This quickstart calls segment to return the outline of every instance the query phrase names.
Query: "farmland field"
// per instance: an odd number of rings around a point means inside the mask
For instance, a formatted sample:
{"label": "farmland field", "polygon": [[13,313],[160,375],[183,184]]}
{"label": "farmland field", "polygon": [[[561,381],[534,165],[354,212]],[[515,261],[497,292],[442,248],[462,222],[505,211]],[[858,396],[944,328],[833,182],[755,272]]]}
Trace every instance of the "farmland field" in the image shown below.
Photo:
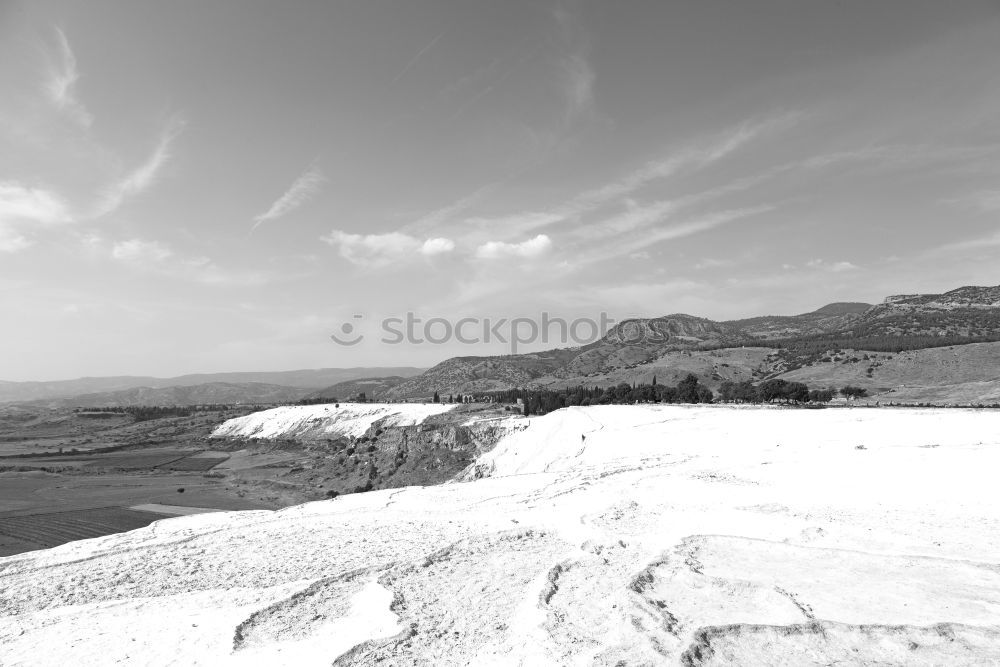
{"label": "farmland field", "polygon": [[174,516],[177,512],[134,511],[128,508],[135,506],[185,506],[223,510],[266,509],[274,506],[256,497],[243,497],[235,486],[219,479],[208,479],[197,473],[176,471],[121,473],[84,469],[70,469],[68,474],[46,472],[39,470],[0,472],[0,557],[52,546],[68,541],[115,533],[147,525],[153,521]]}
{"label": "farmland field", "polygon": [[191,451],[161,450],[153,452],[147,451],[120,453],[122,454],[95,455],[89,465],[91,467],[97,467],[117,469],[150,469],[166,465],[189,456]]}
{"label": "farmland field", "polygon": [[34,549],[54,547],[71,541],[92,538],[143,527],[166,516],[161,514],[118,507],[106,507],[35,514],[24,514],[0,515],[0,557]]}
{"label": "farmland field", "polygon": [[225,455],[217,456],[213,456],[195,455],[186,457],[161,464],[155,467],[164,470],[200,472],[205,472],[226,461],[229,457]]}

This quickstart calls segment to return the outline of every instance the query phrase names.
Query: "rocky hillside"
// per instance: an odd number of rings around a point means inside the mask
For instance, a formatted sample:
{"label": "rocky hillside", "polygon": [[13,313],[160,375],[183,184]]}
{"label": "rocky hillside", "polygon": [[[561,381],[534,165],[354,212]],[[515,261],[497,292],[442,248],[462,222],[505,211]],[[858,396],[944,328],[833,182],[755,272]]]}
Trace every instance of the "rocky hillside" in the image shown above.
{"label": "rocky hillside", "polygon": [[889,296],[883,303],[873,307],[856,323],[856,334],[868,336],[879,335],[898,336],[913,335],[993,338],[1000,330],[1000,286],[994,287],[964,287],[941,294]]}
{"label": "rocky hillside", "polygon": [[308,394],[304,398],[308,400],[331,399],[347,400],[358,397],[362,393],[369,399],[378,400],[387,395],[389,390],[409,379],[403,376],[388,376],[382,377],[364,378],[342,382]]}
{"label": "rocky hillside", "polygon": [[429,397],[436,391],[446,394],[452,394],[490,391],[529,385],[537,378],[553,373],[577,355],[578,351],[571,349],[559,349],[542,353],[493,357],[458,357],[446,360],[417,377],[409,379],[390,389],[387,393],[391,398]]}
{"label": "rocky hillside", "polygon": [[[445,395],[512,388],[645,381],[657,374],[662,382],[692,371],[709,387],[727,379],[764,379],[816,363],[840,349],[872,351],[911,350],[988,341],[1000,341],[1000,286],[996,287],[964,287],[943,294],[891,296],[879,305],[855,302],[834,302],[812,312],[789,316],[766,316],[719,322],[686,314],[673,314],[655,318],[626,320],[616,325],[603,339],[579,348],[558,349],[543,353],[494,357],[461,357],[450,359],[390,389],[388,395],[396,399],[431,396],[435,390]],[[815,381],[833,384],[842,372]],[[954,384],[965,381],[960,370],[949,378]],[[751,353],[720,355],[723,350],[755,351]]]}
{"label": "rocky hillside", "polygon": [[833,333],[846,330],[859,321],[872,306],[866,303],[840,302],[830,304],[810,313],[793,316],[766,316],[733,321],[728,323],[738,331],[738,336],[742,338],[764,340]]}

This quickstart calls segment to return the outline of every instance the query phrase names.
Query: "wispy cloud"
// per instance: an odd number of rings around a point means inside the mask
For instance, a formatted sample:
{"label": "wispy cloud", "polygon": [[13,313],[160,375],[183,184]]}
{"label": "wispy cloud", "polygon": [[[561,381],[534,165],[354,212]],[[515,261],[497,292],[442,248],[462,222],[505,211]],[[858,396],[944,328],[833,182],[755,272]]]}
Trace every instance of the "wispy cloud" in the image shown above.
{"label": "wispy cloud", "polygon": [[1000,211],[1000,190],[985,190],[971,193],[961,197],[945,200],[946,203],[953,204],[965,208],[970,208],[985,213],[990,213]]}
{"label": "wispy cloud", "polygon": [[298,177],[292,184],[265,212],[254,217],[254,224],[251,228],[251,232],[264,223],[278,219],[290,213],[304,204],[318,194],[326,180],[325,176],[314,164]]}
{"label": "wispy cloud", "polygon": [[67,222],[72,219],[67,205],[57,194],[46,189],[21,185],[19,182],[0,182],[0,224],[8,223],[29,222],[44,224],[51,224]]}
{"label": "wispy cloud", "polygon": [[158,179],[162,170],[171,158],[171,149],[174,141],[184,128],[184,122],[174,117],[165,127],[152,153],[143,163],[108,186],[99,198],[93,217],[100,217],[113,213],[130,197],[140,194],[152,186]]}
{"label": "wispy cloud", "polygon": [[451,26],[445,29],[429,42],[415,54],[390,82],[390,86],[395,84],[404,77],[409,70],[446,35]]}
{"label": "wispy cloud", "polygon": [[118,261],[140,264],[157,263],[165,261],[175,256],[173,251],[163,243],[156,241],[145,241],[138,238],[114,243],[111,250],[111,256]]}
{"label": "wispy cloud", "polygon": [[814,269],[838,273],[857,270],[858,266],[848,261],[840,261],[830,262],[819,258],[815,258],[806,262],[806,267]]}
{"label": "wispy cloud", "polygon": [[59,62],[49,69],[45,85],[45,89],[53,103],[77,123],[84,127],[89,127],[93,121],[93,116],[78,99],[75,91],[76,85],[80,77],[75,56],[64,32],[57,28],[56,35],[59,51],[58,58]]}
{"label": "wispy cloud", "polygon": [[419,257],[432,257],[450,253],[456,248],[453,241],[444,237],[430,238],[422,241],[417,238],[401,232],[363,235],[347,233],[340,230],[332,230],[328,235],[321,237],[321,240],[336,248],[341,257],[356,265],[371,268],[380,268]]}
{"label": "wispy cloud", "polygon": [[[601,208],[634,194],[649,186],[688,170],[700,170],[717,163],[764,134],[788,127],[801,118],[799,113],[787,112],[757,121],[747,121],[698,143],[679,148],[664,157],[649,161],[619,178],[600,186],[588,189],[563,202],[542,210],[525,211],[502,216],[469,218],[461,222],[463,229],[503,229],[510,236],[517,236],[569,221],[577,221],[582,216],[595,213]],[[656,218],[681,205],[698,202],[719,195],[752,186],[760,178],[750,177],[731,184],[672,202],[660,202],[646,208],[660,207],[661,211],[643,210],[630,212],[636,221],[643,216]],[[606,235],[600,230],[605,221],[587,224],[595,236]]]}
{"label": "wispy cloud", "polygon": [[409,233],[420,234],[437,227],[479,202],[483,196],[492,191],[496,187],[494,183],[479,188],[470,194],[460,198],[450,204],[444,206],[425,214],[415,221],[404,226],[403,230]]}
{"label": "wispy cloud", "polygon": [[679,239],[706,232],[742,219],[774,210],[774,206],[769,204],[719,211],[707,214],[672,225],[649,230],[641,235],[627,236],[618,241],[601,243],[578,255],[575,266],[578,268],[591,263],[624,256],[636,251],[651,247],[659,243]]}
{"label": "wispy cloud", "polygon": [[561,64],[564,77],[564,84],[567,101],[567,121],[571,122],[591,109],[594,102],[594,85],[596,76],[584,53],[578,52],[572,54],[564,59]]}
{"label": "wispy cloud", "polygon": [[0,226],[0,253],[13,254],[24,250],[33,245],[33,242],[24,236],[11,229]]}
{"label": "wispy cloud", "polygon": [[709,166],[725,158],[763,134],[790,126],[798,120],[800,114],[788,111],[760,121],[745,122],[716,136],[701,145],[693,145],[676,151],[664,158],[648,162],[620,179],[583,193],[577,199],[574,208],[587,209],[630,194],[651,183],[675,175],[685,168],[701,169]]}
{"label": "wispy cloud", "polygon": [[576,12],[564,5],[553,9],[552,14],[555,21],[557,37],[564,44],[565,54],[558,60],[558,68],[565,99],[565,115],[564,122],[568,125],[589,112],[594,105],[594,85],[596,77],[588,59],[588,39],[582,23],[578,18]]}
{"label": "wispy cloud", "polygon": [[539,234],[533,238],[517,243],[511,243],[496,241],[490,241],[479,246],[475,252],[475,257],[479,259],[495,260],[512,258],[531,259],[543,256],[551,250],[553,244],[550,238],[544,234]]}
{"label": "wispy cloud", "polygon": [[[155,240],[130,239],[122,241],[114,242],[107,251],[112,259],[135,270],[173,279],[177,279],[215,286],[258,286],[274,281],[274,276],[267,272],[224,269],[205,256],[185,256],[177,253],[168,244]],[[100,240],[90,239],[90,245],[99,247],[104,243]]]}
{"label": "wispy cloud", "polygon": [[16,182],[0,182],[0,252],[9,253],[19,252],[33,245],[34,241],[23,233],[24,228],[36,228],[40,226],[48,226],[72,221],[71,213],[66,203],[55,193],[43,188],[26,186]]}
{"label": "wispy cloud", "polygon": [[989,248],[1000,247],[1000,231],[988,235],[941,245],[925,253],[924,257],[933,257],[944,254],[968,250],[979,250]]}

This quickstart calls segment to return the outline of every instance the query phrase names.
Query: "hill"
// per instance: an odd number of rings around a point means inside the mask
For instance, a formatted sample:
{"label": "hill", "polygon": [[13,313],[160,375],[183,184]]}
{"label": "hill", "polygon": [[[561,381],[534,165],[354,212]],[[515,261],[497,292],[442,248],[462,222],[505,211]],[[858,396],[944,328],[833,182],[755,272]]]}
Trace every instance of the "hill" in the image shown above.
{"label": "hill", "polygon": [[309,393],[303,398],[308,400],[335,399],[345,400],[357,397],[362,393],[369,399],[377,400],[387,394],[388,390],[404,382],[408,378],[401,376],[385,376],[387,377],[363,378],[338,383],[314,392]]}
{"label": "hill", "polygon": [[842,350],[833,355],[779,375],[784,379],[803,382],[811,386],[841,387],[847,385],[864,387],[879,401],[916,403],[921,402],[975,404],[1000,402],[1000,342],[951,346],[890,353],[855,350]]}
{"label": "hill", "polygon": [[159,388],[141,387],[116,391],[79,395],[67,398],[45,399],[20,403],[24,405],[34,405],[52,408],[83,407],[88,408],[126,406],[169,406],[263,404],[293,402],[302,398],[308,391],[299,388],[253,382],[239,383],[214,382],[190,386],[176,386]]}
{"label": "hill", "polygon": [[[654,375],[668,383],[691,371],[711,388],[726,380],[758,380],[786,374],[810,366],[813,384],[837,386],[846,375],[856,379],[857,373],[836,370],[832,364],[815,366],[839,351],[856,350],[882,355],[950,346],[1000,341],[1000,286],[996,287],[964,287],[941,294],[889,296],[877,306],[859,302],[836,302],[799,315],[769,315],[722,322],[681,313],[652,318],[636,318],[620,322],[600,340],[582,347],[558,349],[539,353],[493,357],[458,357],[444,361],[419,376],[397,384],[385,393],[393,399],[430,397],[435,390],[442,394],[472,393],[519,387],[554,387],[625,382],[649,382]],[[883,371],[882,388],[911,382],[921,384],[920,373],[912,370],[922,363],[920,354],[913,354],[914,363],[896,378]],[[953,385],[984,380],[959,363],[940,382]],[[926,363],[933,364],[936,357],[929,354]]]}
{"label": "hill", "polygon": [[409,377],[421,374],[425,369],[409,367],[358,367],[354,368],[334,368],[265,372],[244,372],[192,374],[168,378],[139,376],[89,377],[59,381],[30,381],[22,382],[0,381],[0,403],[9,402],[59,398],[140,388],[159,389],[173,387],[185,387],[218,383],[229,384],[260,383],[315,390],[340,382],[365,377],[400,376]]}

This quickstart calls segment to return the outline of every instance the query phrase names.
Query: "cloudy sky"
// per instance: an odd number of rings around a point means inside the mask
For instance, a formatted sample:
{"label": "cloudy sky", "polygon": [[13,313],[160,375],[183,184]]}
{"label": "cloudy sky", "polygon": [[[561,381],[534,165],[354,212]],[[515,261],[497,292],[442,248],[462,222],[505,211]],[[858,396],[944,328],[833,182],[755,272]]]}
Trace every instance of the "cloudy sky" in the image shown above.
{"label": "cloudy sky", "polygon": [[[646,315],[687,312],[717,319],[804,312],[836,300],[877,301],[889,293],[942,291],[967,284],[1000,284],[1000,5],[995,1],[660,0],[619,2],[378,0],[267,3],[254,0],[0,2],[0,380],[366,365],[429,365],[452,355],[503,351],[491,346],[381,344],[376,324],[382,317],[470,317]],[[335,345],[328,337],[346,321],[368,337],[353,348]]]}

